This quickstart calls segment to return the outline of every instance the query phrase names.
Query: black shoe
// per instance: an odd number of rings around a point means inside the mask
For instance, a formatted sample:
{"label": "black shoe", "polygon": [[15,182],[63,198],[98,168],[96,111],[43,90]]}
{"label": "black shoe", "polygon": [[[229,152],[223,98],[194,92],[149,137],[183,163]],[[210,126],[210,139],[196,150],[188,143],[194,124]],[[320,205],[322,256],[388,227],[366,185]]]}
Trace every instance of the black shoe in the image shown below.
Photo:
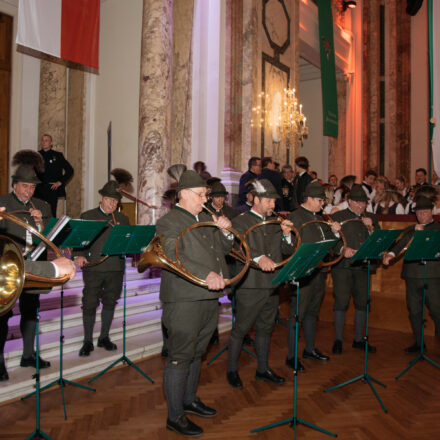
{"label": "black shoe", "polygon": [[249,334],[246,334],[243,340],[243,345],[250,347],[253,347],[255,345],[254,341],[250,336]]}
{"label": "black shoe", "polygon": [[303,352],[303,358],[310,359],[312,359],[322,361],[327,361],[330,359],[329,356],[327,356],[323,354],[317,349],[316,348],[311,352],[309,352],[305,350]]}
{"label": "black shoe", "polygon": [[161,352],[161,356],[166,358],[167,356],[168,358],[168,349],[164,346],[163,345]]}
{"label": "black shoe", "polygon": [[243,388],[243,384],[239,376],[238,371],[230,371],[232,372],[227,372],[227,380],[231,387],[239,389],[241,389]]}
{"label": "black shoe", "polygon": [[89,341],[85,341],[79,352],[79,356],[82,357],[84,357],[89,356],[92,351],[94,351],[94,347],[93,343]]}
{"label": "black shoe", "polygon": [[[31,367],[36,368],[36,356],[34,353],[33,355],[27,358],[21,357],[20,366],[23,367]],[[51,365],[49,361],[46,361],[39,357],[39,369],[42,369],[49,368]]]}
{"label": "black shoe", "polygon": [[0,382],[9,380],[9,376],[7,372],[6,367],[4,362],[0,362]]}
{"label": "black shoe", "polygon": [[217,327],[211,337],[210,341],[209,342],[210,345],[219,345],[219,334],[218,329]]}
{"label": "black shoe", "polygon": [[[406,348],[405,348],[404,352],[407,354],[413,354],[419,352],[420,352],[420,348],[421,348],[419,344],[415,343],[413,345]],[[424,343],[423,349],[424,347],[424,351],[426,351],[426,346]]]}
{"label": "black shoe", "polygon": [[340,340],[335,340],[335,341],[333,345],[332,352],[335,354],[341,354],[342,352],[342,341]]}
{"label": "black shoe", "polygon": [[[286,360],[285,362],[287,366],[293,370],[295,370],[295,358],[286,358]],[[297,371],[304,371],[305,369],[304,367],[298,359],[297,362]]]}
{"label": "black shoe", "polygon": [[195,437],[203,435],[203,430],[198,426],[189,420],[186,415],[182,415],[174,422],[168,419],[167,420],[166,428],[171,431],[173,431],[179,434],[190,437]]}
{"label": "black shoe", "polygon": [[261,373],[257,371],[255,377],[256,381],[263,381],[278,385],[282,385],[286,382],[284,378],[277,375],[272,369],[268,368],[265,372]]}
{"label": "black shoe", "polygon": [[[352,347],[358,349],[365,350],[365,346],[366,342],[363,340],[359,341],[353,341]],[[368,347],[368,352],[371,353],[376,353],[376,347],[369,344]]]}
{"label": "black shoe", "polygon": [[185,413],[188,413],[207,418],[216,416],[216,410],[207,406],[198,398],[194,401],[194,402],[189,405],[184,405],[184,409]]}
{"label": "black shoe", "polygon": [[111,341],[108,336],[103,338],[99,338],[98,341],[97,346],[100,347],[105,348],[105,350],[109,351],[113,351],[117,349],[117,345],[112,342]]}

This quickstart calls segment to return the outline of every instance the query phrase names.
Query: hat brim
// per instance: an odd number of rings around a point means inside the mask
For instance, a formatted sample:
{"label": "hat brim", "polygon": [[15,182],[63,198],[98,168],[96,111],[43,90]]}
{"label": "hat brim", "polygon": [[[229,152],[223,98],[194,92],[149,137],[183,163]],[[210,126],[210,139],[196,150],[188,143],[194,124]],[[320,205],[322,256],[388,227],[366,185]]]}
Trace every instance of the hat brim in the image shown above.
{"label": "hat brim", "polygon": [[115,199],[119,201],[121,201],[122,197],[123,196],[119,193],[108,193],[100,189],[99,191],[98,189],[98,193],[104,197],[114,198]]}
{"label": "hat brim", "polygon": [[25,178],[21,176],[13,175],[12,176],[12,180],[18,182],[30,183],[35,184],[40,184],[41,182],[37,177],[29,178]]}

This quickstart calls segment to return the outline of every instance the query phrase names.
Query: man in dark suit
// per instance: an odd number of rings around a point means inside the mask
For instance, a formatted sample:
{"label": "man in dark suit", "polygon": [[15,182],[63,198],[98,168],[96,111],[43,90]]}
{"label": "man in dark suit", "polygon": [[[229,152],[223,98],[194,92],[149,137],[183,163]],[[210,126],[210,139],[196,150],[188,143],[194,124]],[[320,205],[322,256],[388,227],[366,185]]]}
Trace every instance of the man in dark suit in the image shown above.
{"label": "man in dark suit", "polygon": [[[406,285],[406,300],[411,324],[415,339],[415,343],[405,349],[405,353],[410,354],[419,352],[421,347],[422,327],[422,300],[424,285],[424,265],[417,261],[403,261],[401,277],[405,279]],[[383,261],[385,265],[388,265],[394,257],[400,253],[413,237],[415,231],[422,230],[430,231],[433,230],[440,230],[440,224],[433,219],[433,210],[434,206],[431,200],[423,196],[418,196],[416,200],[415,212],[417,219],[417,224],[406,229],[401,240],[391,247],[390,251],[385,257]],[[440,338],[440,260],[426,261],[426,303],[435,324],[435,335]]]}
{"label": "man in dark suit", "polygon": [[260,180],[265,179],[270,181],[275,188],[276,192],[278,193],[279,197],[275,202],[276,211],[282,211],[283,207],[282,199],[283,193],[282,189],[281,176],[280,172],[275,170],[276,165],[271,157],[264,157],[262,160],[262,171],[258,178]]}
{"label": "man in dark suit", "polygon": [[89,356],[94,349],[93,340],[93,332],[96,316],[96,310],[101,300],[102,305],[101,318],[101,330],[97,345],[109,351],[116,350],[117,346],[109,339],[109,333],[116,305],[121,293],[124,273],[125,261],[124,257],[119,255],[110,256],[101,263],[88,267],[87,264],[98,261],[103,257],[102,250],[111,232],[112,227],[116,224],[128,225],[129,221],[127,216],[117,211],[117,207],[122,197],[117,182],[109,181],[99,191],[99,206],[81,214],[80,218],[86,220],[93,220],[108,221],[107,225],[94,241],[88,247],[74,251],[75,262],[82,270],[84,285],[82,302],[84,335],[84,341],[78,356]]}
{"label": "man in dark suit", "polygon": [[238,211],[242,206],[246,204],[246,195],[248,186],[250,182],[256,180],[259,175],[260,175],[261,171],[261,159],[258,157],[251,157],[248,162],[248,170],[240,177],[239,186],[239,191],[237,205],[236,207]]}
{"label": "man in dark suit", "polygon": [[234,237],[227,229],[232,223],[225,217],[210,216],[201,211],[206,200],[207,185],[204,179],[193,171],[184,171],[177,186],[179,203],[157,222],[156,229],[158,235],[163,237],[162,245],[167,257],[176,260],[175,249],[176,241],[184,229],[201,221],[215,221],[218,227],[196,228],[182,238],[179,250],[179,256],[184,266],[188,271],[207,282],[208,289],[197,285],[170,271],[163,270],[160,289],[160,298],[163,304],[162,320],[168,332],[168,352],[163,381],[168,410],[167,429],[186,436],[200,436],[204,431],[185,416],[191,414],[203,417],[214,417],[217,411],[205,405],[196,395],[201,365],[201,358],[218,323],[218,298],[222,295],[228,273],[225,257],[231,249]]}
{"label": "man in dark suit", "polygon": [[[13,191],[9,194],[0,196],[0,206],[5,207],[7,212],[15,215],[40,232],[51,216],[49,205],[43,201],[33,197],[36,185],[40,182],[33,167],[28,165],[20,165],[16,170],[12,178],[12,183]],[[39,294],[32,293],[32,290],[25,289],[21,295],[19,301],[19,307],[21,316],[20,323],[20,328],[23,340],[23,354],[20,363],[21,367],[35,366],[36,361],[34,347],[36,324],[36,313],[39,306]],[[20,226],[9,221],[3,220],[0,223],[0,233],[8,236],[14,240],[20,248],[24,254],[28,253],[32,247],[33,239],[32,234]],[[40,359],[40,368],[48,368],[51,363]]]}
{"label": "man in dark suit", "polygon": [[[334,310],[335,341],[333,347],[333,354],[341,354],[346,311],[352,294],[355,308],[354,329],[355,334],[352,347],[363,350],[365,349],[365,343],[363,339],[365,332],[368,286],[368,275],[367,264],[363,262],[352,262],[348,259],[353,256],[370,234],[370,230],[380,228],[377,218],[374,214],[366,212],[368,197],[360,184],[354,184],[351,189],[348,198],[348,208],[333,214],[332,219],[340,223],[344,221],[357,219],[360,221],[350,221],[343,226],[342,231],[347,241],[347,245],[342,260],[332,267],[332,275],[334,286],[334,295],[335,299]],[[369,344],[368,352],[376,352],[376,348]]]}
{"label": "man in dark suit", "polygon": [[291,211],[293,206],[294,195],[294,184],[293,186],[294,178],[294,174],[292,166],[287,164],[282,167],[282,177],[281,181],[282,187],[282,205],[281,211]]}
{"label": "man in dark suit", "polygon": [[[228,356],[227,381],[234,388],[242,388],[243,384],[238,373],[238,361],[244,337],[255,323],[256,334],[255,342],[258,364],[255,379],[278,385],[284,385],[285,379],[277,375],[269,366],[268,359],[271,334],[278,310],[279,298],[276,287],[270,284],[275,275],[275,262],[282,261],[282,252],[287,254],[293,251],[291,244],[290,229],[291,222],[284,220],[280,226],[271,224],[258,227],[247,236],[247,240],[251,249],[251,256],[254,262],[258,264],[258,269],[251,267],[239,283],[236,292],[237,303],[236,308],[236,319],[228,343]],[[272,215],[275,205],[275,199],[279,198],[277,191],[269,180],[264,179],[255,182],[253,192],[254,196],[252,210],[241,214],[233,220],[233,226],[242,234],[251,227],[262,222]]]}
{"label": "man in dark suit", "polygon": [[[324,361],[328,361],[329,357],[321,353],[315,346],[316,325],[325,290],[326,269],[315,269],[311,275],[300,280],[299,313],[299,321],[303,324],[306,347],[303,352],[303,358]],[[322,209],[325,202],[325,192],[323,186],[317,182],[310,182],[304,190],[304,201],[299,208],[292,212],[288,218],[294,225],[298,229],[307,222],[315,220],[323,220],[322,216],[318,214]],[[330,239],[335,239],[340,230],[340,225],[336,222],[331,222],[331,226],[323,224],[314,223],[303,227],[300,234],[302,243],[313,243]],[[286,365],[293,369],[295,364],[295,341],[296,287],[292,292],[288,325],[288,355],[286,361]],[[298,360],[298,370],[304,370],[303,366]]]}
{"label": "man in dark suit", "polygon": [[302,156],[295,158],[295,167],[296,175],[294,179],[293,184],[294,189],[293,191],[292,210],[296,209],[300,206],[303,201],[303,196],[305,189],[309,183],[314,179],[308,174],[309,162],[307,158]]}
{"label": "man in dark suit", "polygon": [[41,182],[37,187],[36,194],[37,197],[48,202],[51,207],[53,217],[56,217],[58,198],[66,197],[65,185],[73,175],[73,168],[61,152],[54,151],[52,138],[49,134],[44,134],[41,140],[42,148],[39,152],[43,158],[44,162],[44,172],[39,174]]}

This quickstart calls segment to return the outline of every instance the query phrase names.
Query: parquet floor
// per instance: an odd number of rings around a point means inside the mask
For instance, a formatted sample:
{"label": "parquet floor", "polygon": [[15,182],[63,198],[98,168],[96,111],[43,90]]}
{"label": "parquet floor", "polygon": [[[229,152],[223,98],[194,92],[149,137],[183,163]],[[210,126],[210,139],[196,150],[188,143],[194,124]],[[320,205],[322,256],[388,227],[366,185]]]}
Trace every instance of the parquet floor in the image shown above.
{"label": "parquet floor", "polygon": [[[351,348],[352,326],[346,325],[343,355],[332,357],[328,363],[305,360],[306,371],[299,376],[298,417],[336,433],[340,439],[374,440],[431,439],[440,438],[440,371],[425,361],[419,363],[397,381],[393,378],[405,367],[412,358],[404,354],[402,349],[413,341],[408,334],[371,328],[371,340],[379,351],[369,358],[369,373],[388,387],[375,387],[389,412],[384,413],[368,385],[359,381],[329,393],[324,393],[324,389],[363,373],[363,353]],[[126,366],[110,372],[94,382],[97,392],[93,393],[72,387],[66,389],[68,420],[64,420],[59,389],[54,388],[42,394],[41,429],[54,439],[84,439],[105,440],[114,439],[137,440],[175,439],[182,438],[165,430],[166,408],[162,388],[163,359],[156,357],[137,363],[154,381],[152,385],[132,368]],[[205,402],[219,410],[215,419],[193,419],[205,429],[205,439],[293,439],[293,431],[287,424],[256,434],[249,434],[251,429],[290,417],[293,406],[293,376],[284,364],[286,339],[284,326],[278,325],[274,332],[270,358],[272,368],[287,378],[287,385],[279,387],[254,381],[255,360],[243,352],[240,361],[240,374],[245,385],[243,391],[229,388],[225,378],[227,357],[225,353],[210,366],[203,364],[198,394]],[[0,439],[24,439],[35,427],[35,399],[0,405]],[[330,323],[320,322],[318,327],[317,346],[326,353],[330,353],[333,341],[333,330]],[[298,429],[298,439],[322,439],[331,437],[300,425]],[[432,337],[426,339],[428,349],[427,356],[440,363],[440,343]],[[213,355],[219,348],[211,347],[208,355]],[[222,335],[220,347],[226,341],[227,335]]]}

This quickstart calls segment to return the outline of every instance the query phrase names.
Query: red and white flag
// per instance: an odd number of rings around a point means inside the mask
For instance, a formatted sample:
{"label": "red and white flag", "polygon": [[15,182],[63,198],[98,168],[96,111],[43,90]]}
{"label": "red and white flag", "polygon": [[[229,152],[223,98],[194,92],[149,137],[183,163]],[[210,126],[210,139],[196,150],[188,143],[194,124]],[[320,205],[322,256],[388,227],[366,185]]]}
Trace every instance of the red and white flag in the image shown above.
{"label": "red and white flag", "polygon": [[19,0],[17,44],[60,58],[87,66],[98,69],[99,33],[99,22],[100,0]]}

